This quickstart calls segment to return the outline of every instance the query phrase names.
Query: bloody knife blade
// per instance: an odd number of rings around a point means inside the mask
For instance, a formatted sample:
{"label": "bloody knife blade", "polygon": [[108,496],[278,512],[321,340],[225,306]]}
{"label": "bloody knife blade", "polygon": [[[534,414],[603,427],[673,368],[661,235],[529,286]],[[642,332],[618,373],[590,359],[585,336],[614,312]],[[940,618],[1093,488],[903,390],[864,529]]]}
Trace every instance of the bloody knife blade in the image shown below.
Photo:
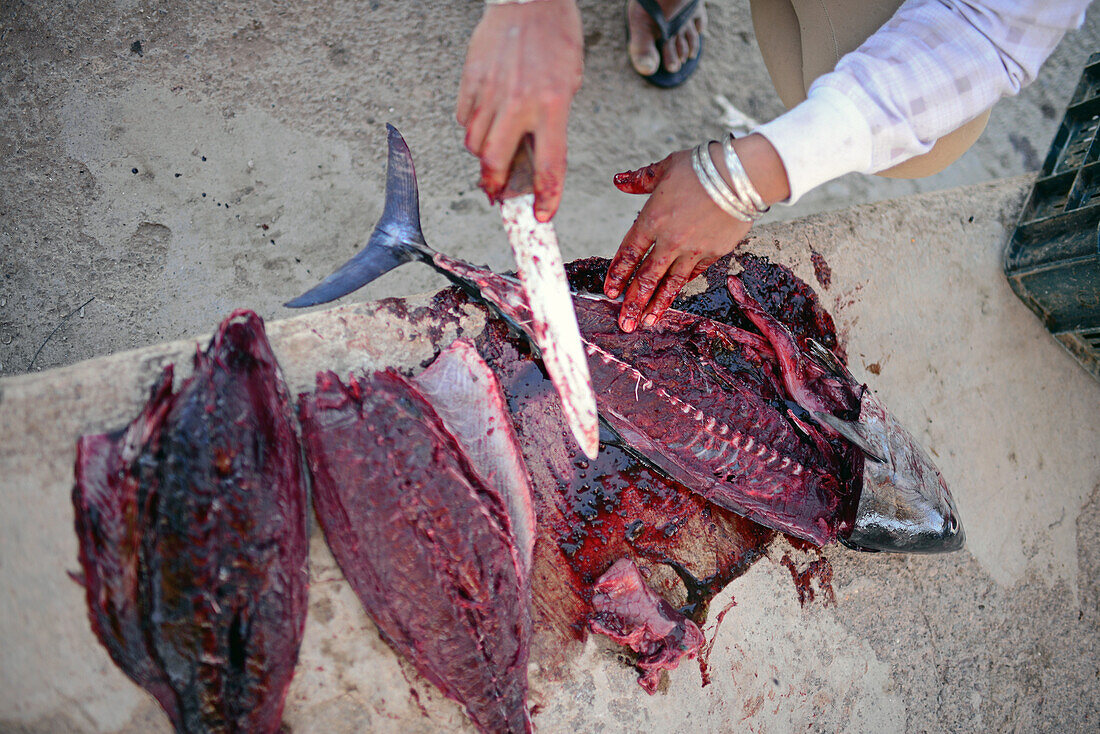
{"label": "bloody knife blade", "polygon": [[553,224],[536,221],[534,210],[532,138],[529,134],[524,138],[513,160],[509,179],[499,199],[502,221],[515,257],[518,271],[533,317],[532,332],[551,380],[558,392],[566,421],[583,452],[590,458],[596,458],[599,446],[599,431],[596,404],[589,371],[555,231]]}

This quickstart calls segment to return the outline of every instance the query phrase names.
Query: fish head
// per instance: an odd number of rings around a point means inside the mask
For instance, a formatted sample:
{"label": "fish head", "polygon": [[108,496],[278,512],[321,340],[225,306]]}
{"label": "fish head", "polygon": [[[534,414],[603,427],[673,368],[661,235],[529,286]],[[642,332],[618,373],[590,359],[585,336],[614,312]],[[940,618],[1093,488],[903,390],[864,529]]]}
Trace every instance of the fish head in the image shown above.
{"label": "fish head", "polygon": [[865,462],[862,490],[852,531],[842,542],[859,550],[916,553],[938,553],[959,550],[965,545],[965,535],[957,508],[942,474],[913,436],[885,408],[869,389],[864,389],[859,418],[861,438],[872,447]]}

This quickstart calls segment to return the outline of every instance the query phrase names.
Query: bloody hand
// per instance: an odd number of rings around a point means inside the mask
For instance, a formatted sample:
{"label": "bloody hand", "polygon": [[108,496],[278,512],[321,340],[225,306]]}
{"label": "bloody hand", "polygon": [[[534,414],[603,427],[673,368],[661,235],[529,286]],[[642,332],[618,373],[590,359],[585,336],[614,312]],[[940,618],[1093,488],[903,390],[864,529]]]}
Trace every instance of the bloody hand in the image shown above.
{"label": "bloody hand", "polygon": [[583,46],[580,17],[574,0],[541,0],[524,4],[488,6],[469,43],[455,116],[466,129],[465,147],[481,160],[481,186],[493,200],[505,185],[513,155],[525,133],[534,134],[534,182],[536,218],[548,222],[559,206],[566,169],[566,129],[570,104],[581,83],[583,64]]}
{"label": "bloody hand", "polygon": [[[711,200],[699,182],[692,168],[689,150],[681,150],[650,166],[618,174],[614,178],[615,185],[624,193],[651,194],[620,245],[610,265],[604,287],[607,297],[615,298],[626,289],[618,324],[624,331],[631,332],[641,323],[649,327],[665,312],[684,285],[737,246],[749,231],[750,224],[729,216]],[[748,175],[768,205],[789,197],[789,186],[781,160],[766,139],[759,135],[751,135],[734,143]],[[718,146],[712,142],[712,153],[720,173],[729,180]]]}

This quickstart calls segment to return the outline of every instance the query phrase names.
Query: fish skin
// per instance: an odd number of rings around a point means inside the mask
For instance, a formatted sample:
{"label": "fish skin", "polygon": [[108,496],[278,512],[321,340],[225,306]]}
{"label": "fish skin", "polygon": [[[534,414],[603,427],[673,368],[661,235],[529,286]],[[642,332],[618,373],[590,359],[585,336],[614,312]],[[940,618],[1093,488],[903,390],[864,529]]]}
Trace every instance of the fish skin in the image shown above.
{"label": "fish skin", "polygon": [[141,415],[120,433],[81,437],[78,447],[76,484],[73,496],[92,629],[124,672],[159,701],[178,732],[277,732],[304,628],[308,588],[307,489],[295,419],[260,317],[240,310],[224,321],[207,350],[196,354],[193,374],[172,394],[172,369],[166,369]]}
{"label": "fish skin", "polygon": [[530,477],[518,445],[518,439],[499,382],[474,345],[464,339],[457,339],[439,354],[429,367],[415,377],[415,382],[462,448],[489,488],[496,493],[507,510],[525,586],[529,587],[536,532],[536,522]]}
{"label": "fish skin", "polygon": [[318,374],[316,392],[300,395],[299,407],[308,459],[314,479],[315,506],[329,547],[383,639],[443,693],[463,705],[474,724],[483,732],[527,732],[532,730],[526,707],[527,663],[530,646],[529,590],[504,501],[485,482],[450,430],[413,381],[390,369],[370,376],[354,377],[345,385],[333,372]]}
{"label": "fish skin", "polygon": [[[667,414],[681,425],[685,415],[702,425],[691,427],[691,438],[677,449],[666,444],[674,433],[630,405],[637,402],[642,389],[626,390],[623,381],[628,377],[636,386],[659,383],[659,374],[640,371],[627,359],[620,359],[592,342],[584,322],[580,325],[600,414],[636,450],[669,475],[710,500],[769,527],[786,532],[821,546],[851,532],[863,457],[851,457],[850,477],[829,481],[830,453],[851,453],[831,446],[854,440],[836,430],[831,421],[790,412],[783,418],[825,462],[826,471],[813,471],[814,465],[751,431],[738,431],[738,447],[730,439],[737,423],[666,391],[658,396],[666,405],[682,412]],[[533,339],[531,310],[519,282],[428,248],[420,226],[415,174],[410,151],[398,132],[390,126],[385,212],[364,249],[321,284],[291,304],[303,306],[336,292],[350,293],[349,283],[361,286],[405,262],[417,259],[430,265],[490,305],[511,325]],[[820,416],[853,420],[859,412],[858,383],[828,378],[797,378],[790,360],[800,358],[801,344],[792,352],[785,343],[773,343],[769,351],[752,345],[727,326],[711,320],[712,327],[697,327],[718,343],[731,339],[745,347],[753,359],[770,361],[778,378],[797,391],[791,397],[814,408]],[[784,307],[811,310],[813,328],[831,332],[831,320],[807,285],[798,280],[794,301]],[[892,496],[889,474],[874,488],[884,498],[906,502],[906,492],[924,492],[927,486],[914,481]],[[598,302],[602,298],[574,296],[574,309],[581,323],[586,302]],[[923,506],[905,506],[917,513],[916,523],[935,524],[944,518],[919,516]],[[687,318],[670,308],[661,321],[677,322]],[[940,550],[953,550],[957,545],[947,536]],[[918,535],[935,538],[935,533],[922,526]],[[923,547],[926,552],[937,550],[934,540]],[[754,430],[762,428],[759,421],[749,420]],[[731,479],[744,478],[742,489]],[[829,349],[838,349],[834,334]],[[719,436],[711,435],[711,427],[717,427]],[[772,420],[773,431],[783,427]]]}

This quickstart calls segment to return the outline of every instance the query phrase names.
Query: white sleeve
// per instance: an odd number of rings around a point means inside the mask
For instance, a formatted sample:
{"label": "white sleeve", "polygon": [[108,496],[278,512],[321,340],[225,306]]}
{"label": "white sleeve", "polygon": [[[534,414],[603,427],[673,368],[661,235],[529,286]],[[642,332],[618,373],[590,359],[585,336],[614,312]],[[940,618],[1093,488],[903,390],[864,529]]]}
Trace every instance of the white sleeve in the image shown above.
{"label": "white sleeve", "polygon": [[810,87],[807,100],[756,130],[774,145],[786,168],[792,192],[786,203],[793,203],[810,189],[849,172],[875,173],[930,150],[935,141],[985,111],[1003,96],[1014,95],[1034,79],[1040,67],[1067,31],[1081,26],[1089,0],[908,0],[882,28],[853,52],[842,57],[835,70],[818,78]]}

